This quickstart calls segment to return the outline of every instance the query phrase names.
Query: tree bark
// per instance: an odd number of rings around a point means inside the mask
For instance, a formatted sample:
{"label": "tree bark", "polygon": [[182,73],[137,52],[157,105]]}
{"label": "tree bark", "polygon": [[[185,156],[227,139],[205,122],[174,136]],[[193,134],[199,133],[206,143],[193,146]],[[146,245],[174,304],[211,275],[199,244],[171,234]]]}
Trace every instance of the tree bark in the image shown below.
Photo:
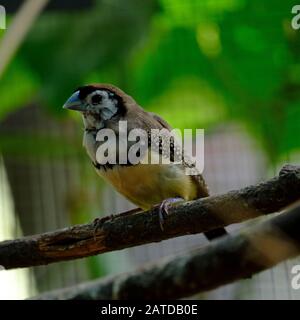
{"label": "tree bark", "polygon": [[76,286],[43,294],[32,299],[65,299],[69,300],[82,299],[94,300],[107,299],[176,299],[190,296],[197,293],[204,292],[246,277],[267,269],[287,259],[292,258],[300,254],[300,206],[291,209],[286,213],[272,218],[268,221],[245,230],[236,235],[230,235],[216,241],[207,246],[173,258],[166,259],[162,262],[148,266],[130,273],[81,284]]}
{"label": "tree bark", "polygon": [[300,199],[300,167],[287,165],[280,172],[279,176],[265,182],[236,191],[232,191],[222,195],[213,196],[176,205],[170,208],[164,227],[164,232],[160,229],[158,218],[158,210],[155,208],[149,211],[127,216],[117,215],[113,218],[105,217],[100,220],[100,224],[96,232],[93,223],[75,226],[56,231],[15,240],[0,242],[0,265],[7,269],[40,265],[61,261],[80,258],[152,242],[156,242],[182,235],[200,233],[224,226],[278,211]]}

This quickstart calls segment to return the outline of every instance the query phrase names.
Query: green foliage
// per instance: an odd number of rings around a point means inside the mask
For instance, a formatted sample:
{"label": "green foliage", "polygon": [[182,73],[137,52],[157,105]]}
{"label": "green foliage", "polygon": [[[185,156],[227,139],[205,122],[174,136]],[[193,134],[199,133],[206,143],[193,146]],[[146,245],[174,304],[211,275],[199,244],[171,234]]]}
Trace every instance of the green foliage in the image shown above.
{"label": "green foliage", "polygon": [[[298,66],[299,49],[293,45],[295,41],[299,41],[299,35],[291,29],[290,22],[291,17],[290,12],[293,5],[292,1],[281,1],[263,2],[258,1],[248,1],[243,9],[224,16],[221,26],[222,58],[226,67],[227,76],[229,81],[226,81],[228,91],[236,103],[229,104],[231,115],[247,123],[250,127],[260,138],[268,154],[273,161],[282,154],[290,151],[299,145],[286,140],[286,132],[290,132],[292,128],[300,127],[300,118],[292,118],[287,116],[291,113],[290,108],[294,108],[300,102],[300,90],[296,92],[294,87],[299,85],[297,77],[291,78],[290,73],[294,74],[294,68]],[[294,94],[290,94],[293,87]]]}
{"label": "green foliage", "polygon": [[[292,1],[282,1],[262,2],[258,0],[250,1],[179,1],[161,0],[163,11],[153,25],[157,32],[151,36],[156,38],[152,47],[135,66],[132,84],[133,91],[143,104],[162,114],[173,123],[179,126],[208,126],[221,121],[232,120],[243,122],[261,142],[271,160],[275,161],[282,155],[299,148],[300,144],[296,134],[300,126],[300,119],[297,115],[300,100],[299,81],[299,34],[290,27]],[[191,87],[190,93],[193,103],[185,97],[190,77],[197,78],[199,83],[209,88],[215,95],[214,102],[215,110],[206,100],[202,101],[195,93],[202,95],[200,86]],[[214,110],[215,117],[207,117],[207,109]],[[177,97],[177,103],[171,99],[170,96]],[[180,112],[176,105],[182,105]],[[159,101],[156,96],[164,97]],[[181,85],[173,85],[179,81]],[[172,89],[174,94],[169,93]]]}
{"label": "green foliage", "polygon": [[[16,59],[12,64],[14,70],[18,67],[15,62],[21,59],[27,62],[28,70],[18,70],[21,79],[29,78],[27,74],[33,74],[38,81],[37,91],[39,95],[39,99],[42,104],[49,106],[52,110],[60,112],[61,107],[68,95],[78,86],[83,84],[90,74],[103,71],[114,66],[120,72],[127,58],[134,46],[138,44],[141,38],[145,34],[149,20],[154,9],[152,1],[148,0],[142,2],[138,0],[120,1],[122,0],[104,1],[97,0],[94,9],[81,12],[59,13],[46,13],[36,23],[21,49]],[[96,77],[98,81],[106,82],[111,79],[103,78]],[[0,91],[1,96],[5,88],[1,84]],[[19,93],[18,97],[22,98],[23,94]],[[15,100],[11,98],[9,105]]]}
{"label": "green foliage", "polygon": [[31,70],[26,62],[22,59],[15,59],[14,63],[11,64],[1,80],[0,94],[1,98],[0,119],[7,115],[10,112],[21,106],[31,100],[38,86],[38,82],[34,74]]}
{"label": "green foliage", "polygon": [[29,100],[38,97],[40,103],[60,113],[62,104],[72,90],[83,83],[94,82],[110,82],[120,86],[131,94],[147,109],[162,114],[174,127],[208,127],[230,120],[243,122],[260,141],[272,161],[291,151],[299,149],[300,143],[297,134],[300,124],[299,110],[300,92],[300,52],[299,31],[292,30],[290,23],[293,1],[227,0],[186,0],[168,0],[146,1],[98,0],[92,10],[74,13],[46,13],[39,19],[1,82],[0,91],[2,106],[0,117]]}

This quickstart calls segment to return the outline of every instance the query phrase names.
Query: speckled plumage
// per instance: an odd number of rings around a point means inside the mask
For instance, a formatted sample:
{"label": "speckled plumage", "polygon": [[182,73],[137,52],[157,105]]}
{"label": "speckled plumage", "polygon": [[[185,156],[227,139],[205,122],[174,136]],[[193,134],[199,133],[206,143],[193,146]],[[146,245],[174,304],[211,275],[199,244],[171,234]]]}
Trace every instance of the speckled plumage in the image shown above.
{"label": "speckled plumage", "polygon": [[[200,197],[208,196],[208,191],[204,180],[200,174],[189,176],[185,174],[185,166],[188,165],[185,161],[183,164],[177,164],[171,163],[166,165],[162,164],[141,164],[130,166],[111,166],[110,168],[98,166],[97,173],[114,186],[118,191],[135,204],[144,209],[148,209],[167,198],[180,197],[186,200],[191,200]],[[143,110],[134,100],[119,89],[111,85],[99,85],[90,86],[85,92],[92,92],[91,88],[104,89],[108,90],[119,96],[126,109],[126,114],[105,120],[105,128],[110,128],[118,133],[118,120],[127,120],[128,130],[140,128],[150,133],[152,129],[167,129],[165,133],[167,135],[172,129],[167,122],[157,115]],[[95,131],[88,132],[86,131],[84,135],[84,146],[92,161],[96,164],[96,151],[100,144],[96,139]],[[152,136],[152,156],[158,156],[161,152],[158,137]],[[176,152],[176,140],[175,139],[174,150]],[[190,162],[189,166],[196,168]],[[149,157],[147,152],[144,157]]]}
{"label": "speckled plumage", "polygon": [[[115,86],[108,84],[94,84],[78,88],[79,97],[83,102],[88,104],[88,112],[82,112],[84,121],[85,129],[83,144],[89,156],[96,168],[97,173],[108,182],[113,185],[116,190],[138,206],[143,209],[148,209],[168,198],[174,198],[179,197],[187,200],[191,200],[209,195],[207,186],[201,174],[196,171],[197,175],[187,175],[185,169],[188,167],[197,170],[193,162],[186,158],[180,163],[172,162],[168,164],[163,164],[159,161],[158,164],[147,164],[139,163],[133,165],[129,163],[125,164],[105,165],[97,163],[96,154],[97,150],[102,142],[96,141],[96,136],[100,128],[105,128],[112,129],[115,133],[118,140],[121,135],[119,131],[119,121],[127,120],[127,133],[134,129],[142,129],[148,133],[147,142],[148,148],[151,142],[151,153],[149,147],[142,156],[143,159],[165,157],[169,156],[168,150],[170,150],[169,146],[165,146],[162,139],[158,136],[152,135],[149,140],[151,129],[164,130],[164,135],[169,138],[172,129],[168,123],[156,114],[144,110],[136,103],[134,99]],[[171,160],[177,157],[183,157],[180,153],[180,149],[174,137],[171,138]],[[103,102],[97,106],[87,103],[92,99],[91,95],[97,91],[101,96],[99,99]],[[130,147],[133,143],[128,142],[125,150],[118,150],[116,145],[117,160],[119,156],[119,152],[127,152]],[[107,117],[103,117],[103,112],[106,108]]]}

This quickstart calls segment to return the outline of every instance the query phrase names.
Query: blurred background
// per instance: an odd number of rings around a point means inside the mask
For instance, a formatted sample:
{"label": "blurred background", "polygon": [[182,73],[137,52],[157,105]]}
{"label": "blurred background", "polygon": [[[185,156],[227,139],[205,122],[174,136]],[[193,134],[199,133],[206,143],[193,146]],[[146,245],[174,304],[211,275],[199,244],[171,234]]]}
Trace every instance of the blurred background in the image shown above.
{"label": "blurred background", "polygon": [[[92,82],[113,83],[134,97],[146,110],[159,113],[175,128],[205,128],[205,169],[204,174],[212,194],[222,193],[261,181],[276,174],[283,163],[300,163],[300,32],[291,28],[293,1],[229,0],[76,0],[0,1],[7,11],[7,30],[0,30],[0,240],[40,233],[75,224],[89,222],[98,216],[121,212],[134,206],[117,194],[96,175],[82,146],[83,125],[79,115],[62,110],[62,105],[76,87]],[[201,235],[193,235],[69,262],[34,268],[0,272],[0,299],[21,299],[43,292],[97,278],[134,269],[148,262],[205,245],[208,241]],[[198,296],[202,299],[300,299],[300,292],[291,288],[291,268],[300,259],[286,262],[251,279],[238,282]],[[245,224],[228,227],[229,232],[235,232]]]}

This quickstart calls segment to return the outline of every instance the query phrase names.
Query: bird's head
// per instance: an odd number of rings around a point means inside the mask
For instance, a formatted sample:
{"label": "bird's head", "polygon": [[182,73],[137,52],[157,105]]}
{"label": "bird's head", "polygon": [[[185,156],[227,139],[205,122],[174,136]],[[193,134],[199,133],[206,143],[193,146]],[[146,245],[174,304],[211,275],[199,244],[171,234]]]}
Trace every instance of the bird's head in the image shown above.
{"label": "bird's head", "polygon": [[89,129],[100,129],[104,127],[105,121],[109,120],[119,115],[120,116],[124,115],[126,110],[124,100],[127,95],[119,89],[111,85],[105,84],[93,84],[80,87],[73,92],[73,93],[65,103],[63,108],[81,112],[83,116],[85,127]]}

